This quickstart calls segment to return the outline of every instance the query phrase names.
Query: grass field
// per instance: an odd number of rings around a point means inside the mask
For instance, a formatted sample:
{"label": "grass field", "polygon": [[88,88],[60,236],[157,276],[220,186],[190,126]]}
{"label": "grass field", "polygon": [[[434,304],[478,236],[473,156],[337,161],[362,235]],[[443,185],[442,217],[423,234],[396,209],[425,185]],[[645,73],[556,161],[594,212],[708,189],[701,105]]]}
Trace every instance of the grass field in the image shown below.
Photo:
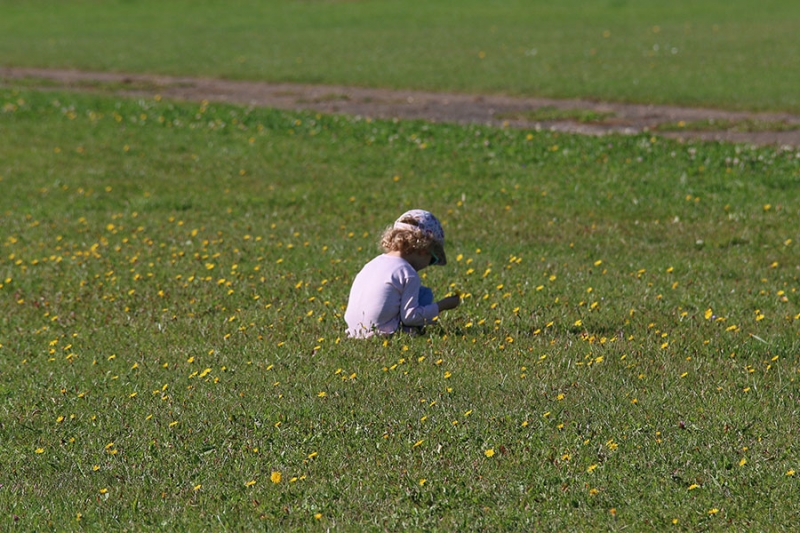
{"label": "grass field", "polygon": [[238,0],[234,2],[142,1],[108,1],[0,0],[0,65],[60,67],[318,83],[329,83],[472,92],[489,92],[747,109],[800,111],[800,21],[800,7],[795,0],[719,0],[658,2],[654,0],[559,1],[397,0],[351,2],[342,1]]}
{"label": "grass field", "polygon": [[[592,138],[551,133],[362,119],[185,103],[0,89],[0,465],[0,505],[4,530],[490,530],[791,530],[797,525],[799,390],[800,158],[796,152],[716,144],[683,144],[649,136]],[[451,265],[425,273],[437,295],[460,290],[465,302],[422,336],[354,341],[343,338],[343,310],[353,275],[377,253],[377,236],[401,211],[417,206],[433,210],[444,221]]]}

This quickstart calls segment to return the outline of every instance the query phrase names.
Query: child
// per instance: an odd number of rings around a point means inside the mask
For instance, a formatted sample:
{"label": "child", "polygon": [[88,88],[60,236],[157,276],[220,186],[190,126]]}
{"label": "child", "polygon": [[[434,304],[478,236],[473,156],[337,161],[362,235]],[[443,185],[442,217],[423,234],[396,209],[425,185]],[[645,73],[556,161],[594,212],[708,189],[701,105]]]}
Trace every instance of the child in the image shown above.
{"label": "child", "polygon": [[416,209],[405,213],[390,227],[384,231],[381,241],[381,245],[385,253],[370,261],[356,277],[351,288],[345,317],[348,327],[347,332],[349,337],[364,338],[377,334],[392,334],[402,327],[406,331],[429,324],[442,310],[456,308],[460,303],[460,298],[454,295],[433,303],[433,293],[426,287],[421,286],[421,281],[417,272],[431,265],[445,266],[444,233],[441,225],[434,215],[427,211]]}

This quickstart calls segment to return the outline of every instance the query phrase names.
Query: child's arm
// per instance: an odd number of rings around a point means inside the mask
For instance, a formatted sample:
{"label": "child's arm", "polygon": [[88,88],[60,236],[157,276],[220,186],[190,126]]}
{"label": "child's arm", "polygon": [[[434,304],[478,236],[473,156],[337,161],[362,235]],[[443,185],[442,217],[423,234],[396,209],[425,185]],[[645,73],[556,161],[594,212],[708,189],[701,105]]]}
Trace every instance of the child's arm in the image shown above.
{"label": "child's arm", "polygon": [[419,294],[421,283],[418,277],[414,277],[407,280],[401,294],[400,303],[400,322],[406,326],[423,326],[432,322],[435,317],[438,316],[440,309],[437,303],[433,303],[423,306],[419,304]]}

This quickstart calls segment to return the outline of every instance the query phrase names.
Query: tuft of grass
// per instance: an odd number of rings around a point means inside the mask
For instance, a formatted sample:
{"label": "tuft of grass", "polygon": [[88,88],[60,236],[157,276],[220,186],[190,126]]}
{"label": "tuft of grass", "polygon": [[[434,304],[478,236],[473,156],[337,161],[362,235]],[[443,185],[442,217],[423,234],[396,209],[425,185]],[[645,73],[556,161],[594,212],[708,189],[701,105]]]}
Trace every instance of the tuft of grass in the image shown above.
{"label": "tuft of grass", "polygon": [[533,122],[539,121],[544,122],[568,121],[589,124],[601,124],[616,116],[614,112],[602,112],[590,109],[576,108],[559,108],[552,106],[544,106],[532,110],[521,112],[512,112],[497,114],[497,118],[503,120],[521,120]]}
{"label": "tuft of grass", "polygon": [[97,80],[85,80],[63,81],[31,76],[20,78],[11,78],[0,76],[0,85],[10,90],[21,89],[51,89],[55,88],[68,90],[73,89],[80,89],[111,93],[119,91],[155,91],[167,87],[183,87],[190,86],[190,83],[182,82],[176,82],[164,84],[145,80],[132,79],[116,82]]}
{"label": "tuft of grass", "polygon": [[[800,517],[795,505],[798,464],[795,398],[800,392],[797,228],[800,224],[800,156],[792,151],[711,143],[682,143],[649,136],[591,138],[554,133],[405,121],[381,121],[311,113],[0,88],[0,406],[0,502],[9,523],[22,530],[249,530],[370,529],[514,530],[791,529]],[[422,335],[349,341],[342,318],[352,277],[376,254],[381,229],[409,207],[428,207],[444,221],[450,265],[423,271],[424,282],[441,295],[459,290],[465,301]]]}
{"label": "tuft of grass", "polygon": [[695,121],[682,121],[671,123],[658,124],[654,129],[657,131],[671,132],[676,131],[727,131],[748,133],[753,132],[776,131],[795,131],[800,129],[800,124],[796,123],[792,123],[785,120],[779,121],[775,121],[751,119],[712,119],[714,118]]}
{"label": "tuft of grass", "polygon": [[311,99],[301,98],[297,99],[297,103],[322,103],[342,101],[347,101],[351,98],[346,94],[334,93],[327,93],[325,94]]}

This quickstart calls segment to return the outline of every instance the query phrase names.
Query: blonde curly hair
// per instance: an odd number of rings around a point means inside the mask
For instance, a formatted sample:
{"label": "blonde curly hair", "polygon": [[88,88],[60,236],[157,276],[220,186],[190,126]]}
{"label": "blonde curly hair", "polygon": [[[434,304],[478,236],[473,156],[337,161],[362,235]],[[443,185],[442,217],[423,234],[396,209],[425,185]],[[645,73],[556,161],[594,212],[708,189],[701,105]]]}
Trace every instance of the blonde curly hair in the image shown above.
{"label": "blonde curly hair", "polygon": [[[425,251],[430,249],[434,245],[435,241],[433,235],[418,228],[418,221],[412,217],[406,217],[397,221],[408,225],[405,227],[399,228],[392,226],[387,227],[384,231],[381,238],[380,245],[385,252],[399,252],[404,255],[410,254],[419,251]],[[407,226],[414,226],[411,229]]]}

